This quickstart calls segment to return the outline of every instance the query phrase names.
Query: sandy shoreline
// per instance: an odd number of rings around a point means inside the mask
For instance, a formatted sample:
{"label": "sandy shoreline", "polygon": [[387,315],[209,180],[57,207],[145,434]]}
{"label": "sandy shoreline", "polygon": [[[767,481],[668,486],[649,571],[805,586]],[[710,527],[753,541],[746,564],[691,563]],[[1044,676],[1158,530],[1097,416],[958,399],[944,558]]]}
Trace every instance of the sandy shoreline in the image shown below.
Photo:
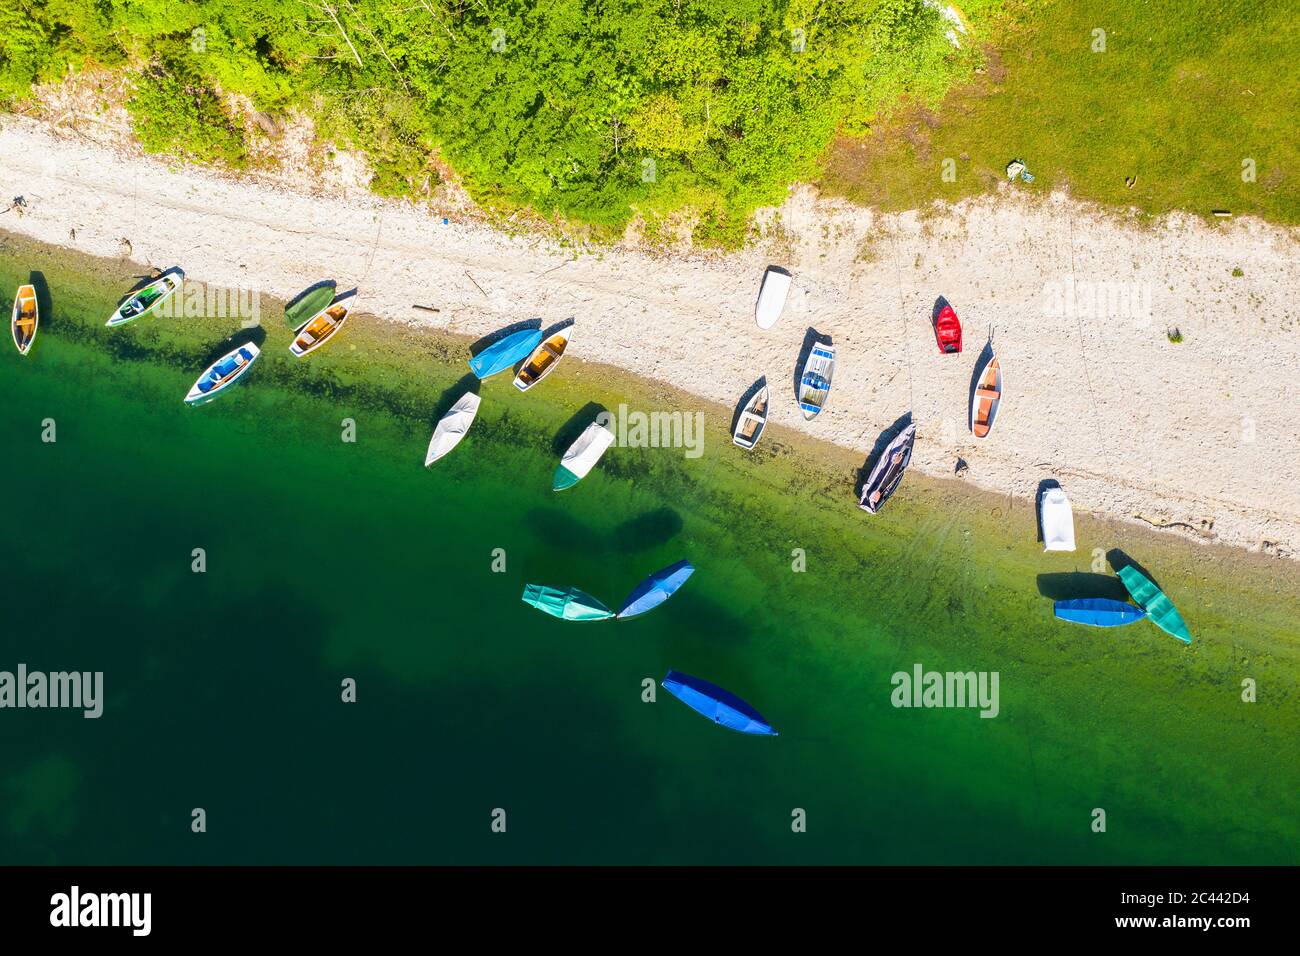
{"label": "sandy shoreline", "polygon": [[[180,264],[191,279],[289,297],[322,277],[361,287],[361,308],[380,317],[478,336],[528,318],[577,319],[574,352],[732,406],[761,374],[774,389],[774,422],[868,454],[880,433],[911,409],[919,426],[915,467],[949,477],[959,455],[969,463],[965,480],[994,491],[1032,498],[1042,478],[1059,478],[1077,509],[1169,528],[1172,532],[1294,558],[1300,556],[1300,312],[1300,244],[1294,231],[1246,220],[1211,226],[1183,217],[1138,229],[1060,196],[1042,202],[1012,194],[970,202],[933,216],[884,216],[799,192],[768,218],[770,241],[730,255],[653,256],[621,248],[576,257],[549,240],[511,238],[478,223],[444,223],[429,211],[356,193],[324,198],[265,183],[241,182],[190,169],[175,175],[162,163],[56,135],[33,121],[5,116],[0,133],[0,170],[8,196],[24,196],[28,207],[0,218],[4,229],[96,256],[129,258],[163,268]],[[804,423],[792,399],[794,364],[809,326],[833,338],[840,358],[829,407],[814,423]],[[971,369],[991,326],[1006,373],[1006,404],[991,441],[976,444],[966,427]],[[788,308],[774,329],[760,333],[752,317],[762,269],[782,264],[796,276]],[[935,299],[942,294],[962,317],[966,341],[961,357],[938,356],[929,322]],[[1107,316],[1088,315],[1084,295],[1113,283]],[[1170,344],[1166,328],[1177,326],[1186,340]],[[1082,299],[1073,309],[1064,294],[1074,285]],[[438,314],[412,310],[413,303],[437,306]]]}

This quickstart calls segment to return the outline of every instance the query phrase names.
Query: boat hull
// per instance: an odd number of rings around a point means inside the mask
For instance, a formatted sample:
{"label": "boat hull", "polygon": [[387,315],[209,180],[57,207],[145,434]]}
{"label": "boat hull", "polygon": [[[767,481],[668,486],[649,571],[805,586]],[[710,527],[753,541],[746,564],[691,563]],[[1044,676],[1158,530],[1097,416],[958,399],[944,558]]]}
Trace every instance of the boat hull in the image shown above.
{"label": "boat hull", "polygon": [[355,302],[356,292],[338,298],[310,318],[296,331],[294,340],[289,347],[290,352],[297,357],[303,357],[315,351],[331,341],[343,327],[350,315]]}
{"label": "boat hull", "polygon": [[[106,323],[106,327],[115,327],[135,320],[149,314],[180,289],[184,279],[184,273],[179,268],[163,275],[138,290],[124,303],[118,307]],[[123,313],[138,302],[142,307],[128,315]]]}
{"label": "boat hull", "polygon": [[480,395],[470,392],[460,398],[439,421],[432,436],[426,453],[425,466],[427,467],[448,454],[462,441],[476,417],[481,402]]}
{"label": "boat hull", "polygon": [[748,450],[756,446],[766,426],[769,396],[769,390],[765,385],[747,404],[739,419],[733,432],[733,443]]}
{"label": "boat hull", "polygon": [[800,376],[799,393],[797,398],[805,420],[812,420],[824,409],[829,397],[835,366],[835,352],[833,346],[817,344],[811,351]]}
{"label": "boat hull", "polygon": [[597,422],[591,424],[567,450],[553,476],[552,490],[559,491],[570,488],[586,477],[615,439],[614,434]]}
{"label": "boat hull", "polygon": [[1002,403],[1003,387],[1003,374],[999,359],[991,352],[980,368],[976,378],[976,386],[971,403],[971,430],[977,440],[986,440],[993,430]]}
{"label": "boat hull", "polygon": [[756,735],[776,736],[777,732],[771,726],[751,705],[733,694],[704,680],[683,673],[670,670],[662,682],[663,687],[696,712],[720,725],[741,733]]}
{"label": "boat hull", "polygon": [[668,600],[694,572],[695,568],[687,560],[682,560],[651,575],[644,581],[628,596],[617,616],[621,620],[629,619],[646,613]]}
{"label": "boat hull", "polygon": [[538,330],[524,330],[507,336],[486,348],[468,362],[469,368],[481,380],[511,368],[527,357],[536,349],[542,338],[542,332]]}
{"label": "boat hull", "polygon": [[539,344],[524,362],[512,383],[520,392],[525,392],[539,384],[553,372],[567,352],[567,348],[571,340],[571,333],[567,330],[552,336]]}
{"label": "boat hull", "polygon": [[897,489],[911,460],[916,434],[916,424],[909,424],[882,452],[862,490],[859,508],[871,514],[877,514]]}
{"label": "boat hull", "polygon": [[792,280],[791,276],[783,270],[771,266],[764,275],[755,309],[756,324],[760,329],[767,330],[775,325],[784,310]]}
{"label": "boat hull", "polygon": [[1159,587],[1134,567],[1126,566],[1118,570],[1118,575],[1126,588],[1134,599],[1147,613],[1151,621],[1163,630],[1186,644],[1190,644],[1192,639],[1188,627],[1172,602]]}
{"label": "boat hull", "polygon": [[[187,405],[197,406],[211,401],[228,391],[245,377],[260,353],[259,347],[251,342],[228,352],[211,365],[203,372],[187,394],[184,400]],[[202,385],[210,381],[210,386],[205,390]],[[215,372],[215,382],[209,379]]]}
{"label": "boat hull", "polygon": [[614,613],[600,601],[592,596],[575,588],[556,588],[544,585],[526,584],[521,599],[533,607],[561,620],[582,622],[606,620],[614,617]]}
{"label": "boat hull", "polygon": [[945,305],[935,319],[934,326],[937,344],[940,354],[959,354],[962,350],[962,330],[960,322],[955,312],[950,305]]}
{"label": "boat hull", "polygon": [[1043,535],[1044,551],[1074,552],[1076,546],[1072,508],[1063,489],[1058,487],[1050,489],[1044,493],[1040,509],[1040,521]]}
{"label": "boat hull", "polygon": [[1096,627],[1109,627],[1124,626],[1141,620],[1147,616],[1147,612],[1142,608],[1125,602],[1097,598],[1060,601],[1054,602],[1054,614],[1059,619],[1078,624]]}

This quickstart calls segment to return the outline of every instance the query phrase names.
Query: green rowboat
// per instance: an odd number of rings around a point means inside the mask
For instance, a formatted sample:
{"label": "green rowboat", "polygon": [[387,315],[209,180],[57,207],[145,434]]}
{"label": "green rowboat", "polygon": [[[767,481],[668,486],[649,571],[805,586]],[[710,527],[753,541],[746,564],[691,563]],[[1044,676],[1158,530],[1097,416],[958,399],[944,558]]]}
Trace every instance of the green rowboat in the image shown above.
{"label": "green rowboat", "polygon": [[1128,566],[1118,570],[1118,575],[1126,588],[1135,601],[1148,612],[1149,619],[1166,632],[1187,644],[1191,644],[1191,634],[1183,619],[1170,599],[1151,581],[1134,567]]}

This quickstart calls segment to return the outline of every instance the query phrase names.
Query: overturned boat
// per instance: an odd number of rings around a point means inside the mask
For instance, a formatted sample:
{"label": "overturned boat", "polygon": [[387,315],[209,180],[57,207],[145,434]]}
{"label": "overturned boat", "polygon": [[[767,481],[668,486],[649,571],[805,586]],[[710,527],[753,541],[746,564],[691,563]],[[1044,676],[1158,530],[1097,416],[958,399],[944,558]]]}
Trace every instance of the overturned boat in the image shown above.
{"label": "overturned boat", "polygon": [[626,619],[646,613],[666,601],[694,572],[695,568],[685,559],[649,575],[629,596],[616,616],[620,619]]}
{"label": "overturned boat", "polygon": [[1172,602],[1158,586],[1133,566],[1127,566],[1119,569],[1117,573],[1125,587],[1133,598],[1147,613],[1151,621],[1163,630],[1185,643],[1191,644],[1191,635],[1188,627]]}
{"label": "overturned boat", "polygon": [[1111,627],[1128,625],[1146,617],[1147,613],[1143,608],[1121,601],[1097,598],[1063,600],[1054,602],[1054,613],[1057,618],[1073,623],[1097,627]]}
{"label": "overturned boat", "polygon": [[594,597],[576,588],[558,588],[530,583],[525,585],[522,597],[523,601],[538,609],[559,619],[570,621],[595,621],[613,618],[615,613]]}
{"label": "overturned boat", "polygon": [[662,682],[663,687],[694,710],[718,724],[741,733],[776,736],[777,732],[767,722],[751,705],[728,691],[701,679],[687,674],[670,670]]}
{"label": "overturned boat", "polygon": [[467,362],[471,370],[479,379],[485,379],[502,371],[509,369],[527,357],[536,349],[542,338],[542,331],[534,329],[520,331],[509,335],[491,344]]}
{"label": "overturned boat", "polygon": [[466,392],[439,421],[434,431],[426,453],[425,466],[427,467],[454,449],[465,436],[473,422],[479,409],[481,400],[478,394],[471,392]]}
{"label": "overturned boat", "polygon": [[614,433],[598,422],[592,422],[573,443],[564,454],[553,476],[553,490],[558,491],[567,489],[575,485],[587,475],[615,439]]}

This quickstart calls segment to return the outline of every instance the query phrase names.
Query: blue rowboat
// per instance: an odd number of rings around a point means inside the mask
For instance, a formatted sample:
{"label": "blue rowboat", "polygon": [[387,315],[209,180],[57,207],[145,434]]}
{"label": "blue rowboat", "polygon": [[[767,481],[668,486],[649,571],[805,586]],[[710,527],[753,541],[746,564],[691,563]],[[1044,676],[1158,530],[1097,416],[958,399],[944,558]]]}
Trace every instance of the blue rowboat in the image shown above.
{"label": "blue rowboat", "polygon": [[260,349],[256,344],[250,342],[233,350],[220,358],[207,368],[191,388],[185,397],[185,403],[192,406],[203,404],[214,399],[240,381],[260,354]]}
{"label": "blue rowboat", "polygon": [[693,573],[695,569],[688,561],[683,560],[650,575],[629,595],[617,617],[623,619],[634,617],[645,613],[667,600]]}
{"label": "blue rowboat", "polygon": [[1148,613],[1142,608],[1125,602],[1107,599],[1078,599],[1054,602],[1055,617],[1075,623],[1099,627],[1109,627],[1127,625],[1143,619]]}
{"label": "blue rowboat", "polygon": [[752,706],[725,690],[693,676],[670,670],[662,682],[663,687],[694,710],[717,723],[742,733],[777,736],[776,732]]}
{"label": "blue rowboat", "polygon": [[539,330],[524,330],[504,337],[486,348],[468,362],[470,368],[478,378],[483,379],[511,368],[516,364],[531,355],[541,341],[543,333]]}

